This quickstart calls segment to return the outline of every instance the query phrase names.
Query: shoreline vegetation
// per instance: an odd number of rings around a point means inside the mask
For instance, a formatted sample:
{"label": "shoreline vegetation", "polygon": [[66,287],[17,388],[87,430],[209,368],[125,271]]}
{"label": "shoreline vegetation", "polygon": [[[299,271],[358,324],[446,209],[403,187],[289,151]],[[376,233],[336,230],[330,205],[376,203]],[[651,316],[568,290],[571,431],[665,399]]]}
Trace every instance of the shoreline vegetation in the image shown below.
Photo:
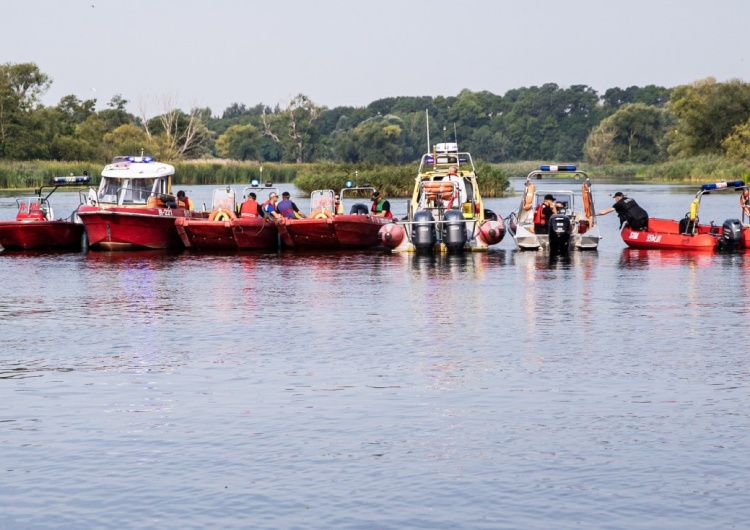
{"label": "shoreline vegetation", "polygon": [[[359,165],[328,163],[316,163],[298,164],[246,162],[218,160],[193,160],[174,163],[176,170],[173,185],[202,185],[249,184],[254,178],[262,182],[291,183],[307,194],[317,189],[342,189],[349,180],[357,185],[370,184],[391,197],[407,197],[412,193],[418,164],[398,165]],[[594,180],[653,183],[666,182],[681,183],[700,183],[739,180],[750,181],[750,168],[748,164],[721,156],[703,155],[654,164],[621,164],[594,166],[583,163],[574,163],[578,168],[586,172]],[[0,161],[0,190],[21,190],[37,188],[48,183],[52,176],[79,175],[86,171],[92,176],[93,185],[97,185],[103,166],[89,162],[21,161]],[[478,162],[477,169],[480,191],[484,197],[501,197],[512,195],[509,178],[524,178],[530,172],[548,161],[527,161],[490,164]]]}

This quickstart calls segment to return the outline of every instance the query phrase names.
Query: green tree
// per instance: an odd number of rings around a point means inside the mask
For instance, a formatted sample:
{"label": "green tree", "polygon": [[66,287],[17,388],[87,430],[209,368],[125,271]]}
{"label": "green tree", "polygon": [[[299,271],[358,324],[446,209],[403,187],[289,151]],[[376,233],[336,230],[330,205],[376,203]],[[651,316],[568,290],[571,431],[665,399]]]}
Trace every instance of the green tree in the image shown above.
{"label": "green tree", "polygon": [[665,133],[665,111],[656,107],[638,103],[624,104],[613,114],[602,121],[592,132],[587,139],[584,149],[587,158],[595,164],[610,162],[651,163],[660,160],[660,142]]}
{"label": "green tree", "polygon": [[725,83],[717,83],[714,78],[707,78],[688,85],[676,87],[672,92],[669,107],[677,119],[677,127],[668,133],[669,150],[670,154],[677,157],[686,157],[704,154],[721,154],[724,149],[722,142],[733,132],[735,127],[746,122],[750,116],[750,84],[736,79]]}
{"label": "green tree", "polygon": [[744,161],[750,160],[750,121],[749,121],[734,127],[731,134],[726,137],[722,143],[722,147],[728,157]]}
{"label": "green tree", "polygon": [[316,126],[316,121],[324,109],[315,105],[306,95],[300,94],[287,103],[284,109],[277,108],[272,114],[263,114],[262,119],[263,126],[262,134],[266,135],[283,148],[285,158],[300,163],[314,160],[316,144],[319,139],[319,133]]}
{"label": "green tree", "polygon": [[34,115],[42,96],[46,93],[51,83],[50,79],[40,71],[37,65],[33,63],[5,63],[0,66],[0,157],[23,159],[28,158],[39,148],[33,144],[40,140],[39,132],[40,122]]}
{"label": "green tree", "polygon": [[233,125],[226,130],[222,135],[217,138],[216,145],[216,150],[218,155],[223,158],[228,158],[236,160],[255,160],[260,159],[262,136],[258,129],[252,125]]}
{"label": "green tree", "polygon": [[352,163],[363,162],[378,164],[397,164],[402,162],[404,140],[405,136],[400,118],[390,115],[382,117],[377,116],[363,122],[353,129],[342,134],[336,145],[336,153],[341,160]]}

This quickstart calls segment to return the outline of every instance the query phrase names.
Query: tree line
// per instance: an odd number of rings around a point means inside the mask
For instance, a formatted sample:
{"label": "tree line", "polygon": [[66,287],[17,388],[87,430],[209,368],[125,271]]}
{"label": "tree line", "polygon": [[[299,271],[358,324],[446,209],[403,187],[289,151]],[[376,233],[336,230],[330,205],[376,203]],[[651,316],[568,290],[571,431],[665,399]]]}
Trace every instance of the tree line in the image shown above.
{"label": "tree line", "polygon": [[701,155],[718,155],[746,161],[750,152],[750,84],[737,79],[719,83],[712,77],[674,88],[656,86],[611,88],[600,94],[584,84],[564,88],[553,83],[510,90],[503,95],[463,90],[456,96],[407,96],[379,99],[364,107],[324,107],[302,94],[274,105],[234,103],[217,116],[208,108],[179,109],[174,98],[162,96],[156,116],[149,117],[141,104],[139,116],[125,110],[129,102],[121,95],[114,96],[103,110],[96,110],[97,100],[65,95],[56,106],[45,106],[40,101],[53,82],[34,63],[0,64],[0,160],[96,161],[103,164],[118,154],[139,154],[142,149],[158,158],[176,161],[209,158],[295,163],[334,161],[348,164],[391,165],[414,163],[427,148],[427,127],[431,143],[457,140],[462,150],[470,151],[476,159],[494,163],[528,160],[585,161],[594,165],[626,163],[646,164]]}

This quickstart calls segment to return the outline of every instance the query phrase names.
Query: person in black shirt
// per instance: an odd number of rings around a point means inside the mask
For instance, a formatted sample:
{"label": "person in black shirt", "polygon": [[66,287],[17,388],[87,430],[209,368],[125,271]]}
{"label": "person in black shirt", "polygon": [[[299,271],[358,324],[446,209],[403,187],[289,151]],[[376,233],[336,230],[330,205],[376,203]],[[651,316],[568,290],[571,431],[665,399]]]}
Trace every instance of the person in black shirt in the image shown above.
{"label": "person in black shirt", "polygon": [[648,213],[641,207],[637,203],[634,199],[627,197],[621,192],[614,193],[615,202],[612,207],[599,211],[597,215],[606,215],[614,211],[616,211],[620,220],[620,228],[626,221],[632,230],[645,231],[648,229]]}

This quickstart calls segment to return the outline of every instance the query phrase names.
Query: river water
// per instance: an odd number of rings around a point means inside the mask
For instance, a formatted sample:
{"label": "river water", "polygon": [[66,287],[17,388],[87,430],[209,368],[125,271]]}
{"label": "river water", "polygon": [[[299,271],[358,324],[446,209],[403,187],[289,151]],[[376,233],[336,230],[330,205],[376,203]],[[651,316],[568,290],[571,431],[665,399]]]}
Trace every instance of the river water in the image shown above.
{"label": "river water", "polygon": [[[750,515],[750,254],[696,255],[625,250],[614,214],[599,218],[605,238],[598,251],[551,262],[542,254],[517,252],[509,236],[488,254],[425,257],[371,252],[326,254],[281,252],[222,255],[176,252],[0,253],[0,528],[378,528],[382,529],[746,528]],[[621,187],[656,217],[683,217],[696,186],[631,185]],[[704,221],[740,217],[736,195],[705,197],[700,217]],[[69,214],[77,201],[76,195],[57,192],[52,199],[58,217]],[[619,186],[594,184],[597,210],[609,205]],[[15,194],[0,195],[0,219],[15,217]],[[488,200],[489,207],[506,217],[519,197]],[[211,187],[187,188],[195,203],[210,202]],[[396,214],[406,213],[406,200],[394,199]]]}

